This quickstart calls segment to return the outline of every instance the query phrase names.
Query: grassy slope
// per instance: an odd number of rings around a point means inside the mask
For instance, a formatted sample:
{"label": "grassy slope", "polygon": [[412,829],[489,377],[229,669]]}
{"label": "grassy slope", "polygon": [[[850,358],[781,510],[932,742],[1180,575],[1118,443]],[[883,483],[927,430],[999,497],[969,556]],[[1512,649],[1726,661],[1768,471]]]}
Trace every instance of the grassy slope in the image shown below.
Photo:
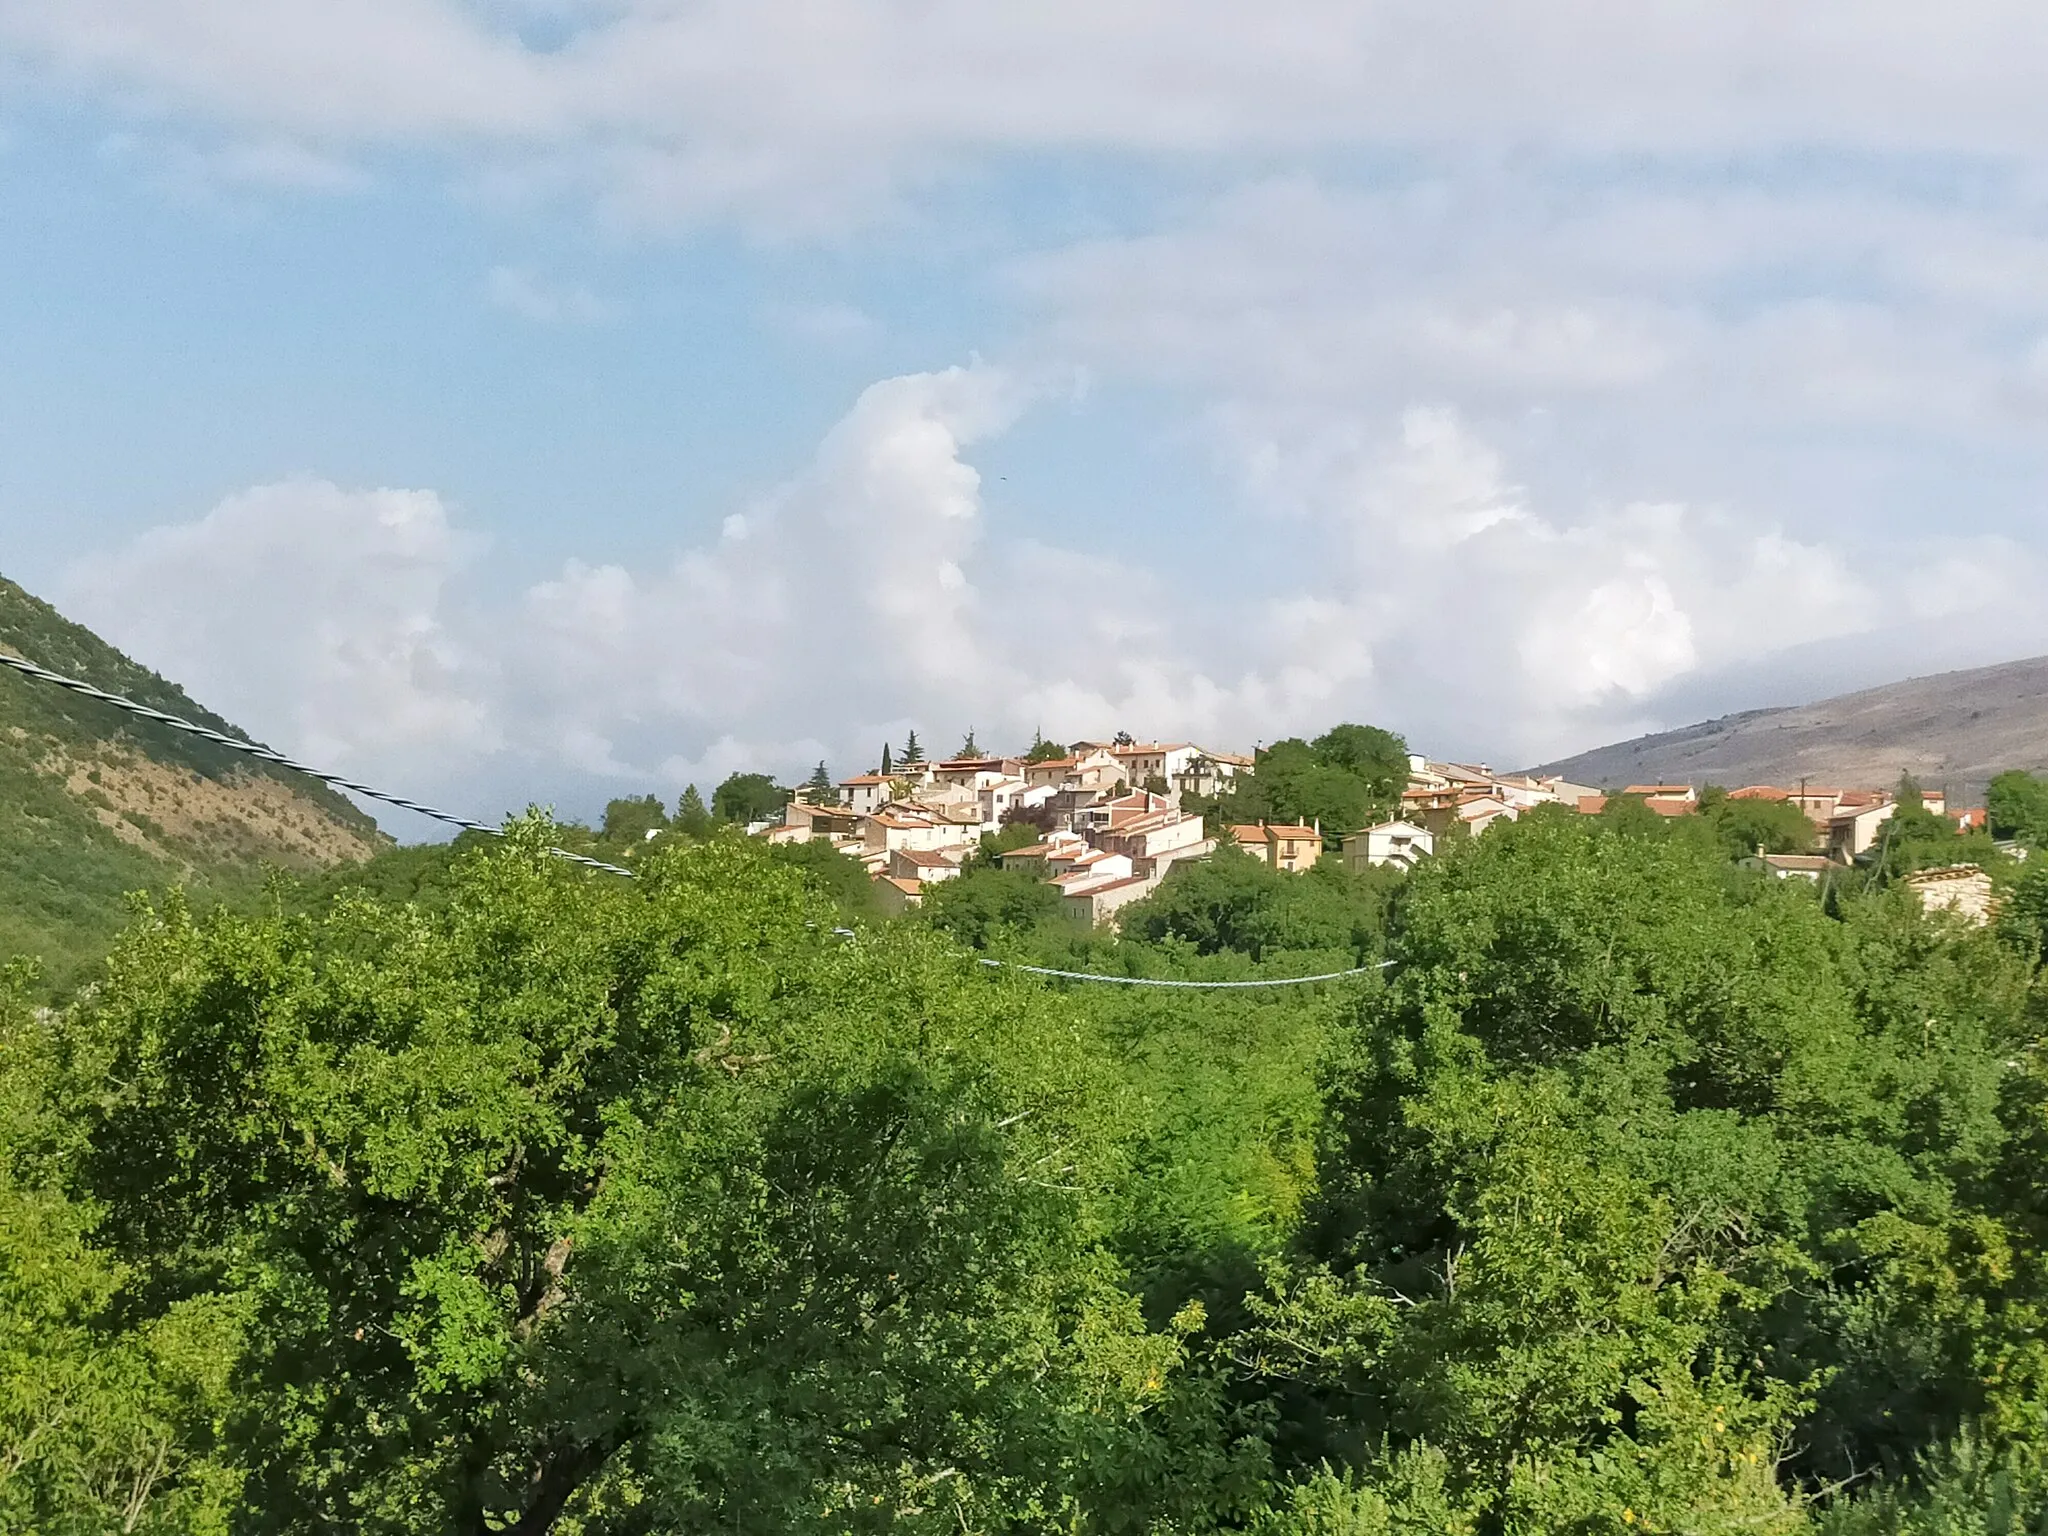
{"label": "grassy slope", "polygon": [[[368,854],[386,841],[369,818],[324,786],[13,673],[0,670],[0,956],[36,956],[52,989],[66,991],[101,954],[126,915],[125,893],[182,884],[203,902],[253,900],[270,865],[311,869]],[[181,689],[134,663],[12,582],[0,577],[0,648],[230,734],[244,734],[196,704]]]}

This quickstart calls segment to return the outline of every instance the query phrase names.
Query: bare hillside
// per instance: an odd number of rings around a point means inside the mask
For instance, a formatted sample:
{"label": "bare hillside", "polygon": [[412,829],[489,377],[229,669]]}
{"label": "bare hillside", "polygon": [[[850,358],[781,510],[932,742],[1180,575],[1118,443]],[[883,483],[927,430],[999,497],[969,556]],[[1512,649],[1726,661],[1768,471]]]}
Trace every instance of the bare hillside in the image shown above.
{"label": "bare hillside", "polygon": [[1794,785],[1802,778],[1818,784],[1877,787],[1892,784],[1903,770],[1965,802],[1980,802],[1988,779],[2003,769],[2048,769],[2048,656],[1907,680],[1800,706],[1750,711],[1595,749],[1533,770],[1606,787],[1653,782]]}

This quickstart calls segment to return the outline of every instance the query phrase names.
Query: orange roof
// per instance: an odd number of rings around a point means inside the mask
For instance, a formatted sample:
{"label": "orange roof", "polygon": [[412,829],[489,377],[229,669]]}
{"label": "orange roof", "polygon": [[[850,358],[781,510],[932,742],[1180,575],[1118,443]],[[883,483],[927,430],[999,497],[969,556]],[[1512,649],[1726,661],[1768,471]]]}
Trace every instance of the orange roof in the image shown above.
{"label": "orange roof", "polygon": [[1700,808],[1696,802],[1656,798],[1645,799],[1644,804],[1656,814],[1668,817],[1673,817],[1696,814]]}
{"label": "orange roof", "polygon": [[1240,842],[1253,841],[1284,841],[1317,840],[1321,836],[1315,829],[1306,826],[1275,824],[1237,825],[1229,829],[1234,839]]}
{"label": "orange roof", "polygon": [[921,895],[922,887],[918,881],[905,877],[881,876],[880,878],[908,895]]}
{"label": "orange roof", "polygon": [[1692,794],[1692,785],[1631,785],[1624,790],[1623,794],[1647,797],[1668,797]]}
{"label": "orange roof", "polygon": [[1582,814],[1599,814],[1606,806],[1610,797],[1603,795],[1591,795],[1578,798],[1576,808]]}
{"label": "orange roof", "polygon": [[893,852],[892,857],[900,859],[919,867],[951,867],[954,861],[941,853],[934,851],[907,849],[898,849]]}
{"label": "orange roof", "polygon": [[888,778],[879,774],[863,774],[839,781],[844,786],[879,784],[889,782]]}
{"label": "orange roof", "polygon": [[1770,786],[1757,785],[1743,787],[1730,792],[1728,798],[1732,800],[1753,800],[1783,802],[1793,798],[1790,791]]}

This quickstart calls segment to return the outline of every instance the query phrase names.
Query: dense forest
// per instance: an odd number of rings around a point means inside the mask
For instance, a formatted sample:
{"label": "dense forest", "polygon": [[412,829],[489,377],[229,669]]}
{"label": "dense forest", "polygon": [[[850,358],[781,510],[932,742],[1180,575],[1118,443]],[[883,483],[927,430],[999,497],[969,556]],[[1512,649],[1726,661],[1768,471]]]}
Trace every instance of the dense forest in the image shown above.
{"label": "dense forest", "polygon": [[[1035,884],[986,860],[904,919],[877,918],[857,866],[823,846],[777,849],[628,800],[589,833],[527,817],[504,838],[393,852],[318,880],[274,880],[258,911],[154,899],[67,1007],[38,1007],[33,967],[13,966],[0,1007],[0,1529],[45,1532],[1251,1532],[1266,1536],[1447,1532],[2032,1532],[2048,1521],[2048,1175],[2042,960],[2048,860],[1999,863],[2005,905],[1989,929],[1923,915],[1882,866],[1822,890],[1741,870],[1732,810],[1683,819],[1541,811],[1445,849],[1413,874],[1277,873],[1232,850],[1177,872],[1111,935],[1067,928]],[[1168,979],[1240,980],[1389,965],[1311,987],[1200,992],[1051,982],[984,959]],[[608,850],[639,873],[629,881],[552,859],[551,843]]]}

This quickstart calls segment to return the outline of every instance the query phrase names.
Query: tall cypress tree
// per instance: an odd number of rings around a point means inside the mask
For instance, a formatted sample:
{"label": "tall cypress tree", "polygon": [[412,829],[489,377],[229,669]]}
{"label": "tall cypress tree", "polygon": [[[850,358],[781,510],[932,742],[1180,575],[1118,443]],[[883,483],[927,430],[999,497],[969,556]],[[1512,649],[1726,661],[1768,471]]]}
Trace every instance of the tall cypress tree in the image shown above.
{"label": "tall cypress tree", "polygon": [[892,756],[890,745],[885,742],[882,751],[879,771],[882,776],[889,776],[893,770]]}

